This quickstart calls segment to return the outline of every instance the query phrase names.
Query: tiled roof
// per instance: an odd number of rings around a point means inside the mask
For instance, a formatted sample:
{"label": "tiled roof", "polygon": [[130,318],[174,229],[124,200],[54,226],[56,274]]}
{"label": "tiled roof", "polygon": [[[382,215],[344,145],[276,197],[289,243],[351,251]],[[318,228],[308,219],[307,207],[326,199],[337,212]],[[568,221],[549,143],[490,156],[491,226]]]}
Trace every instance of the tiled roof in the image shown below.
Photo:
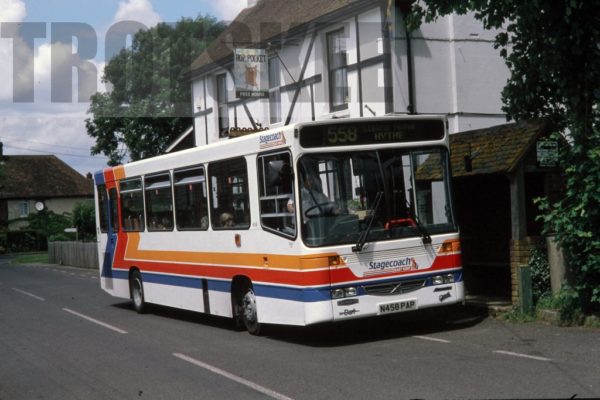
{"label": "tiled roof", "polygon": [[0,157],[0,168],[3,178],[0,182],[0,199],[35,199],[69,197],[93,197],[93,182],[80,174],[54,155],[12,155]]}
{"label": "tiled roof", "polygon": [[[450,135],[450,142],[453,177],[460,177],[483,174],[512,173],[539,137],[547,135],[552,132],[552,127],[548,121],[541,119],[535,119],[526,122],[505,124],[482,129],[462,132]],[[469,155],[472,157],[472,171],[466,172],[464,158]]]}
{"label": "tiled roof", "polygon": [[210,44],[206,50],[192,63],[189,74],[214,63],[221,62],[225,59],[232,56],[234,47],[248,47],[252,44],[262,43],[294,28],[318,19],[352,4],[367,3],[379,4],[377,1],[355,0],[271,0],[259,0],[255,6],[244,9],[220,36]]}

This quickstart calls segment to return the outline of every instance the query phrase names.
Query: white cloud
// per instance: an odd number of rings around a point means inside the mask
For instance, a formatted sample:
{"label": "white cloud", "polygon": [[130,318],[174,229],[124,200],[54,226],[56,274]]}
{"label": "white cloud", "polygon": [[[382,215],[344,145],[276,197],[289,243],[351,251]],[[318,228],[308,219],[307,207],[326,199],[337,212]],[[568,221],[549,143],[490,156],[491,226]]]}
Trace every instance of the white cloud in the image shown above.
{"label": "white cloud", "polygon": [[120,2],[118,9],[113,22],[124,21],[133,21],[140,22],[148,27],[152,27],[161,22],[161,17],[154,9],[149,0],[126,0]]}
{"label": "white cloud", "polygon": [[[8,39],[0,39],[0,76],[4,77],[4,81],[2,85],[0,85],[0,100],[12,99],[13,53],[13,41],[18,43],[16,48],[18,49],[20,43],[20,39],[16,39],[12,40]],[[0,22],[22,22],[26,15],[26,8],[24,2],[20,0],[0,0]]]}
{"label": "white cloud", "polygon": [[216,13],[216,17],[222,19],[226,21],[232,21],[239,13],[242,10],[248,6],[248,0],[218,0],[210,4]]}
{"label": "white cloud", "polygon": [[84,176],[87,172],[94,172],[103,168],[106,164],[106,158],[101,156],[90,156],[89,149],[94,143],[93,139],[86,134],[85,123],[81,116],[36,115],[34,116],[0,117],[0,122],[3,127],[0,138],[4,145],[4,155],[27,155],[54,154]]}
{"label": "white cloud", "polygon": [[[77,54],[75,45],[36,43],[32,58],[31,49],[16,33],[12,38],[0,38],[0,76],[4,79],[0,88],[0,140],[4,143],[4,154],[55,154],[82,174],[102,169],[106,162],[106,157],[90,157],[89,149],[94,143],[93,139],[87,135],[85,125],[86,111],[89,106],[86,99],[78,99],[78,78],[74,78],[72,83],[57,83],[65,90],[72,89],[72,103],[51,103],[51,81],[52,50],[63,50],[55,53],[55,68],[71,68],[71,54]],[[24,0],[0,0],[0,22],[23,22],[27,14]],[[104,90],[99,81],[105,63],[98,63],[94,60],[83,60],[85,69],[92,70],[97,69],[97,76],[92,79],[98,82],[98,90]],[[34,102],[15,103],[13,95],[17,96],[30,87],[33,72]],[[148,19],[140,21],[147,24],[158,19],[150,13],[142,13]],[[13,74],[13,63],[15,58],[20,69]],[[145,1],[129,1],[129,3],[148,3]],[[13,79],[17,81],[13,90]],[[152,11],[151,5],[147,10]]]}
{"label": "white cloud", "polygon": [[26,14],[26,8],[24,2],[20,0],[0,0],[0,22],[22,22]]}

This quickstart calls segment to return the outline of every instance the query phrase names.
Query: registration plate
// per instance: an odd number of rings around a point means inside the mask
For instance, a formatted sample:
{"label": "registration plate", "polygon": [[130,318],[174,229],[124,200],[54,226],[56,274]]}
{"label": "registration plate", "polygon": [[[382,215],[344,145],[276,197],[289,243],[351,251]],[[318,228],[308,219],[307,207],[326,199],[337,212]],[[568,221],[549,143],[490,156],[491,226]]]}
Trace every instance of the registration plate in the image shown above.
{"label": "registration plate", "polygon": [[410,299],[394,302],[388,303],[378,304],[379,309],[378,313],[379,315],[384,314],[395,313],[409,311],[417,309],[417,299]]}

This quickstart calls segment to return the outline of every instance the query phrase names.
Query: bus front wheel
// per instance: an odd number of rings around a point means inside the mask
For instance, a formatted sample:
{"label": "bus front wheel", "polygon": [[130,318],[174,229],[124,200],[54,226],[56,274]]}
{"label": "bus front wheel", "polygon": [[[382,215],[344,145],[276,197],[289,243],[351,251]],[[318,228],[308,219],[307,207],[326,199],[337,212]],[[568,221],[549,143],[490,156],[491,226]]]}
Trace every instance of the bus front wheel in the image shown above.
{"label": "bus front wheel", "polygon": [[135,311],[142,314],[145,310],[146,306],[144,294],[143,283],[141,274],[138,270],[134,270],[130,276],[130,291],[131,297]]}
{"label": "bus front wheel", "polygon": [[258,321],[258,314],[256,302],[256,297],[254,291],[252,287],[248,287],[245,291],[244,295],[242,299],[242,319],[245,327],[248,332],[253,335],[259,335],[261,330],[261,325]]}

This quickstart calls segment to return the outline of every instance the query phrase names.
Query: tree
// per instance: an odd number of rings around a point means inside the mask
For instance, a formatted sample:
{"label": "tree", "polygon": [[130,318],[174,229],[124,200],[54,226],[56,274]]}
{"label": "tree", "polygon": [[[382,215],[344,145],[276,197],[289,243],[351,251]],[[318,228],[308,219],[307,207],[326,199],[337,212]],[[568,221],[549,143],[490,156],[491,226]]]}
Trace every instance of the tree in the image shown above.
{"label": "tree", "polygon": [[60,215],[46,209],[45,209],[36,213],[29,214],[28,218],[28,229],[33,230],[45,236],[49,241],[58,240],[67,240],[68,238],[64,231],[67,228],[71,227],[71,216],[67,214]]}
{"label": "tree", "polygon": [[72,217],[72,223],[75,228],[77,228],[79,239],[83,241],[95,239],[96,235],[95,207],[93,201],[84,201],[76,204],[73,210]]}
{"label": "tree", "polygon": [[102,80],[113,88],[106,93],[96,93],[92,98],[88,112],[93,117],[86,120],[87,133],[97,141],[90,151],[93,155],[102,153],[109,158],[109,165],[121,164],[127,156],[132,160],[138,160],[160,154],[175,138],[189,128],[193,124],[190,83],[182,77],[194,60],[225,28],[224,24],[209,16],[200,16],[195,19],[183,18],[174,25],[162,23],[148,30],[141,30],[134,36],[131,47],[124,49],[107,63]]}
{"label": "tree", "polygon": [[533,0],[529,1],[515,0],[424,0],[425,7],[420,3],[414,4],[408,21],[413,30],[422,21],[432,21],[439,16],[454,12],[460,14],[472,11],[487,29],[502,28],[495,38],[495,45],[508,65],[511,75],[503,93],[503,109],[511,119],[520,120],[536,117],[548,117],[556,123],[557,130],[565,132],[569,145],[564,147],[561,154],[561,165],[564,171],[566,186],[563,198],[555,204],[549,204],[547,200],[541,202],[546,231],[556,233],[557,241],[568,254],[574,278],[572,296],[585,311],[600,311],[600,67],[600,0]]}

